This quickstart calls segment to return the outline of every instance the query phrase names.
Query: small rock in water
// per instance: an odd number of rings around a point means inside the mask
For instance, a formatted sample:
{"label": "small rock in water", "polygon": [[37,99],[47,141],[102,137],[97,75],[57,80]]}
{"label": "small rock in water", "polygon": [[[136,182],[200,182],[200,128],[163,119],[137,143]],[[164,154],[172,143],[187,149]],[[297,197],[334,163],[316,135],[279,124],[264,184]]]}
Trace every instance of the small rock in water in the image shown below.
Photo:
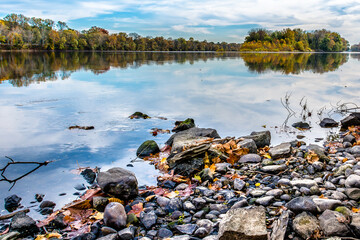
{"label": "small rock in water", "polygon": [[136,112],[129,116],[130,119],[142,119],[140,118],[145,119],[149,119],[150,117],[148,115],[141,112]]}
{"label": "small rock in water", "polygon": [[44,194],[35,194],[35,198],[37,202],[41,202],[45,196]]}
{"label": "small rock in water", "polygon": [[160,150],[157,144],[154,140],[148,140],[146,141],[140,145],[136,152],[136,156],[142,158],[150,156],[160,152]]}
{"label": "small rock in water", "polygon": [[90,184],[94,183],[94,182],[96,178],[96,174],[93,170],[89,169],[86,169],[82,171],[81,174],[86,181]]}
{"label": "small rock in water", "polygon": [[21,198],[14,194],[15,195],[13,195],[6,197],[4,201],[5,201],[5,205],[4,206],[7,211],[12,212],[17,209],[20,205]]}
{"label": "small rock in water", "polygon": [[336,127],[338,126],[338,122],[337,122],[333,119],[329,118],[325,118],[320,122],[320,126],[323,128],[329,128]]}
{"label": "small rock in water", "polygon": [[310,129],[310,125],[308,123],[304,122],[295,122],[297,123],[293,123],[292,126],[292,127],[302,129]]}
{"label": "small rock in water", "polygon": [[192,128],[196,127],[195,126],[195,124],[194,119],[190,118],[187,119],[183,121],[177,121],[175,122],[175,126],[172,130],[172,132],[178,132],[182,131]]}
{"label": "small rock in water", "polygon": [[74,186],[75,189],[79,191],[82,191],[86,189],[85,185],[83,184],[78,184]]}
{"label": "small rock in water", "polygon": [[65,193],[60,193],[59,196],[65,196],[67,194]]}
{"label": "small rock in water", "polygon": [[134,167],[134,165],[132,164],[128,164],[125,166],[130,167]]}

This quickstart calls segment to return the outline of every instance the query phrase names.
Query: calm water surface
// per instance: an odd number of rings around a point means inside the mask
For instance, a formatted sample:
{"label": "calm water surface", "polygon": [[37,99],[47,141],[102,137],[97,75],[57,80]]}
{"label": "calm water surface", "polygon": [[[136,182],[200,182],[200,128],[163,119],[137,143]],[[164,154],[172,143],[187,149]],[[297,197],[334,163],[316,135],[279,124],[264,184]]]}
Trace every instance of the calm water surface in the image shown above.
{"label": "calm water surface", "polygon": [[[116,166],[125,167],[135,156],[136,148],[145,140],[154,139],[161,147],[170,135],[166,134],[153,137],[150,133],[151,128],[172,129],[174,121],[192,117],[198,126],[216,128],[222,137],[247,135],[251,132],[267,129],[272,132],[272,145],[295,139],[297,134],[303,134],[307,143],[313,142],[316,137],[326,137],[332,130],[316,127],[319,122],[318,110],[323,107],[322,117],[327,117],[332,105],[348,102],[360,103],[359,95],[360,85],[360,55],[344,53],[332,54],[251,54],[227,53],[223,54],[209,53],[0,53],[0,162],[3,167],[7,162],[6,155],[17,161],[54,161],[17,182],[12,190],[8,191],[11,185],[6,182],[0,182],[0,206],[3,210],[3,199],[10,194],[17,194],[23,198],[23,206],[30,206],[36,192],[46,194],[45,199],[55,201],[59,207],[76,198],[74,185],[87,182],[80,176],[71,171],[81,167],[100,167],[103,171]],[[303,98],[313,115],[306,120],[312,125],[311,131],[301,132],[292,128],[286,128],[283,124],[287,117],[287,112],[279,100],[291,93],[290,106],[297,114],[288,120],[288,125],[301,120],[299,103]],[[155,185],[158,172],[149,163],[137,162],[129,170],[135,172],[140,184]],[[17,165],[7,169],[5,174],[10,180],[25,173],[33,166]],[[131,120],[127,117],[136,111],[143,111],[154,118],[147,120]],[[68,130],[70,125],[95,125],[94,131]],[[338,121],[342,116],[330,113]],[[165,116],[168,120],[156,118]],[[66,192],[65,196],[58,195]]]}

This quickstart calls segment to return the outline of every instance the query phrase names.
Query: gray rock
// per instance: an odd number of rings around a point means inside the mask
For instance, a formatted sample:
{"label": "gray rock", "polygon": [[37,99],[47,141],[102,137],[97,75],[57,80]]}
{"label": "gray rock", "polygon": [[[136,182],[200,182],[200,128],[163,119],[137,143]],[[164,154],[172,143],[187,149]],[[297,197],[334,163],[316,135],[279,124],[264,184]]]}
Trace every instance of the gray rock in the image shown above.
{"label": "gray rock", "polygon": [[165,228],[160,228],[158,232],[158,236],[160,239],[169,238],[173,236],[172,230],[171,232],[169,229]]}
{"label": "gray rock", "polygon": [[292,126],[292,127],[296,128],[305,129],[309,129],[311,128],[309,124],[305,122],[295,122],[297,123],[293,123]]}
{"label": "gray rock", "polygon": [[228,208],[229,207],[223,204],[210,204],[209,206],[210,210],[215,211],[222,212],[220,213],[225,213],[227,210]]}
{"label": "gray rock", "polygon": [[272,159],[285,158],[290,156],[291,154],[291,144],[289,143],[283,143],[274,147],[269,150],[269,154],[271,155]]}
{"label": "gray rock", "polygon": [[[105,236],[98,238],[96,239],[99,240],[117,240],[118,238],[118,234],[116,233],[112,233],[114,234],[109,234]],[[81,239],[83,239],[82,237]]]}
{"label": "gray rock", "polygon": [[328,160],[328,158],[325,153],[325,149],[322,147],[318,145],[314,144],[310,144],[308,147],[308,149],[312,151],[317,154],[320,160]]}
{"label": "gray rock", "polygon": [[104,222],[106,226],[111,227],[117,230],[121,229],[122,227],[126,226],[127,216],[124,208],[122,204],[117,202],[110,202],[106,207],[104,211]]}
{"label": "gray rock", "polygon": [[201,209],[206,206],[206,202],[207,204],[206,200],[200,197],[193,199],[193,203],[198,210]]}
{"label": "gray rock", "polygon": [[231,168],[231,164],[227,163],[217,163],[216,165],[215,163],[216,171],[222,173],[226,173],[229,169],[230,166]]}
{"label": "gray rock", "polygon": [[183,234],[192,235],[195,231],[197,227],[197,225],[195,224],[185,224],[183,225],[177,225],[176,224],[175,229],[178,231]]}
{"label": "gray rock", "polygon": [[262,168],[260,170],[267,173],[277,173],[283,171],[287,169],[287,166],[284,164],[280,165],[272,165],[260,167]]}
{"label": "gray rock", "polygon": [[130,240],[134,238],[134,229],[131,227],[127,227],[129,228],[122,229],[122,230],[118,232],[118,235],[121,240]]}
{"label": "gray rock", "polygon": [[275,196],[264,196],[266,197],[262,197],[257,199],[256,200],[255,202],[260,205],[265,206],[271,205],[270,204],[270,202],[273,201],[274,197]]}
{"label": "gray rock", "polygon": [[334,191],[331,196],[333,199],[340,200],[346,200],[347,198],[347,196],[343,193],[338,191]]}
{"label": "gray rock", "polygon": [[165,210],[170,213],[171,213],[175,211],[181,210],[183,206],[182,203],[182,201],[178,198],[172,198],[169,203],[165,208]]}
{"label": "gray rock", "polygon": [[234,204],[231,208],[232,209],[241,208],[247,206],[248,206],[248,201],[247,203],[246,199],[243,199],[239,201]]}
{"label": "gray rock", "polygon": [[141,223],[146,227],[144,228],[149,229],[154,225],[155,225],[157,220],[157,216],[154,211],[152,211],[145,213],[146,212],[141,212],[140,217]]}
{"label": "gray rock", "polygon": [[307,197],[296,197],[287,203],[285,206],[292,211],[298,213],[298,212],[307,211],[313,213],[317,213],[319,209],[318,208],[314,201],[311,198]]}
{"label": "gray rock", "polygon": [[261,162],[261,158],[260,156],[256,154],[251,153],[249,154],[244,155],[240,158],[239,162],[242,163],[257,163]]}
{"label": "gray rock", "polygon": [[178,132],[182,131],[195,127],[195,124],[194,119],[190,118],[187,119],[183,121],[178,121],[174,124],[176,125],[172,131],[173,132]]}
{"label": "gray rock", "polygon": [[328,181],[326,181],[325,184],[325,188],[331,190],[336,190],[336,186],[332,183]]}
{"label": "gray rock", "polygon": [[315,169],[319,171],[323,169],[324,164],[321,162],[319,161],[317,161],[312,164],[312,165],[314,168]]}
{"label": "gray rock", "polygon": [[238,147],[245,148],[249,149],[249,153],[257,153],[257,146],[254,140],[252,139],[246,139],[242,141],[240,141],[237,145]]}
{"label": "gray rock", "polygon": [[137,157],[142,158],[150,156],[160,152],[160,150],[157,144],[154,140],[148,140],[141,144],[137,150],[136,155]]}
{"label": "gray rock", "polygon": [[234,178],[233,186],[234,184],[234,189],[240,191],[243,189],[246,183],[242,180],[238,178],[236,178],[235,180]]}
{"label": "gray rock", "polygon": [[349,230],[344,222],[346,222],[346,218],[341,213],[334,211],[329,210],[325,210],[321,215],[319,218],[320,224],[320,226],[326,236],[346,236],[349,234]]}
{"label": "gray rock", "polygon": [[4,205],[4,206],[7,211],[12,212],[17,209],[20,205],[21,198],[14,194],[14,195],[9,196],[4,199],[5,204]]}
{"label": "gray rock", "polygon": [[157,200],[156,198],[157,203],[160,207],[164,208],[169,205],[170,200],[169,198],[160,196],[157,196]]}
{"label": "gray rock", "polygon": [[265,207],[256,207],[247,209],[243,208],[240,208],[229,210],[221,221],[220,223],[219,234],[218,233],[219,240],[267,240],[266,218],[265,211]]}
{"label": "gray rock", "polygon": [[353,231],[358,239],[360,236],[360,215],[358,212],[357,214],[353,214],[351,220],[350,226]]}
{"label": "gray rock", "polygon": [[189,240],[192,238],[188,235],[177,235],[179,236],[175,236],[171,238],[169,239],[171,240]]}
{"label": "gray rock", "polygon": [[354,155],[359,155],[360,153],[360,145],[356,145],[354,146],[350,149],[350,153]]}
{"label": "gray rock", "polygon": [[345,193],[350,199],[358,201],[359,199],[360,201],[360,189],[358,188],[346,188],[345,191]]}
{"label": "gray rock", "polygon": [[342,129],[346,129],[351,126],[355,126],[360,125],[360,119],[354,114],[350,114],[350,115],[340,121],[341,123],[341,127]]}
{"label": "gray rock", "polygon": [[278,181],[278,185],[290,186],[291,184],[289,179],[288,179],[283,178]]}
{"label": "gray rock", "polygon": [[268,196],[273,196],[277,198],[279,198],[283,193],[284,192],[280,189],[273,189],[266,192],[267,197]]}
{"label": "gray rock", "polygon": [[248,136],[244,136],[241,138],[250,139],[254,140],[257,147],[258,148],[262,148],[266,146],[270,146],[271,139],[271,135],[270,131],[262,131],[258,132],[253,132]]}
{"label": "gray rock", "polygon": [[125,169],[119,168],[112,168],[105,172],[101,172],[98,174],[97,181],[102,190],[106,193],[114,196],[120,199],[124,200],[128,200],[133,198],[138,195],[138,183],[135,174]]}
{"label": "gray rock", "polygon": [[291,186],[295,186],[299,188],[304,187],[309,188],[309,189],[313,186],[317,186],[317,185],[316,181],[308,179],[296,179],[298,180],[294,180],[290,181]]}
{"label": "gray rock", "polygon": [[195,236],[199,238],[203,238],[207,236],[208,234],[207,230],[205,228],[201,227],[200,227],[195,231],[194,236]]}
{"label": "gray rock", "polygon": [[307,239],[311,237],[315,230],[320,229],[319,222],[317,218],[311,214],[306,212],[300,213],[302,214],[297,215],[293,221],[293,225],[292,226],[295,232],[299,234],[302,238]]}
{"label": "gray rock", "polygon": [[250,194],[251,196],[256,198],[261,196],[265,194],[267,192],[264,190],[259,189],[255,189],[251,191]]}
{"label": "gray rock", "polygon": [[20,232],[20,236],[26,236],[31,235],[38,232],[39,230],[37,226],[36,227],[36,222],[30,217],[25,214],[24,212],[19,212],[21,213],[18,213],[12,218],[10,226],[10,231]]}
{"label": "gray rock", "polygon": [[185,201],[183,204],[183,209],[186,211],[192,211],[190,210],[195,211],[196,209],[196,207],[189,201]]}
{"label": "gray rock", "polygon": [[351,134],[346,135],[343,139],[343,143],[348,142],[352,144],[355,142],[356,142],[356,138]]}
{"label": "gray rock", "polygon": [[110,227],[104,226],[101,228],[101,232],[103,236],[105,236],[111,234],[117,233],[117,230],[114,229]]}
{"label": "gray rock", "polygon": [[350,175],[346,180],[345,183],[345,187],[348,188],[360,188],[360,176],[355,174]]}
{"label": "gray rock", "polygon": [[205,229],[207,234],[206,235],[210,234],[212,232],[214,224],[213,222],[207,219],[200,219],[202,220],[198,220],[196,223],[199,228],[203,228]]}
{"label": "gray rock", "polygon": [[315,203],[319,208],[321,212],[322,212],[328,209],[331,210],[335,209],[337,207],[342,205],[342,202],[338,200],[333,199],[317,198],[313,198],[313,200]]}

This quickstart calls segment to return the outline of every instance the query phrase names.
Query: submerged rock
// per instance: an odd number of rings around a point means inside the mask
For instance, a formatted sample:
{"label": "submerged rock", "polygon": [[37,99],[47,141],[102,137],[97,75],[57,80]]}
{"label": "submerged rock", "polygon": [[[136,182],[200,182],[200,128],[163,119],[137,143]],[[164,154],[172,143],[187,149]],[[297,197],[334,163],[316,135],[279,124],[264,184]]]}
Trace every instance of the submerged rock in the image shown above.
{"label": "submerged rock", "polygon": [[148,115],[141,112],[136,112],[129,116],[130,119],[142,119],[140,118],[145,119],[149,119],[150,117]]}
{"label": "submerged rock", "polygon": [[296,128],[305,129],[310,129],[310,125],[308,123],[304,122],[295,122],[297,123],[293,123],[292,126],[292,127]]}
{"label": "submerged rock", "polygon": [[256,207],[252,208],[247,209],[243,208],[232,209],[228,211],[220,223],[220,227],[218,236],[220,240],[267,240],[266,220],[265,211],[265,207]]}
{"label": "submerged rock", "polygon": [[114,196],[120,199],[124,200],[128,200],[133,198],[138,195],[138,183],[135,174],[125,169],[119,168],[112,168],[105,172],[101,172],[98,174],[97,181],[102,190],[106,193]]}
{"label": "submerged rock", "polygon": [[160,150],[157,144],[154,140],[148,140],[146,141],[140,145],[136,152],[136,156],[142,158],[150,156],[160,152]]}

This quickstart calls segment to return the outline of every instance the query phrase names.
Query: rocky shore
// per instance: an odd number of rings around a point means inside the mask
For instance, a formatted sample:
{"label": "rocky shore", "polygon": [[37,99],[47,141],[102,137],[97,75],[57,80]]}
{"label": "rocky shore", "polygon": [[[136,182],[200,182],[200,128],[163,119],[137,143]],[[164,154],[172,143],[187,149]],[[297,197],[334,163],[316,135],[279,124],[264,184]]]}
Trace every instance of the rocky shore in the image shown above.
{"label": "rocky shore", "polygon": [[[271,146],[271,135],[269,131],[253,132],[249,136],[221,138],[215,129],[195,127],[194,120],[178,121],[173,134],[161,150],[155,141],[146,141],[138,149],[137,156],[148,161],[164,173],[158,177],[158,186],[139,186],[135,175],[130,171],[120,168],[112,168],[105,172],[91,173],[96,180],[80,198],[59,210],[53,213],[54,205],[38,196],[39,208],[49,215],[44,221],[35,221],[22,210],[12,216],[0,216],[2,224],[0,239],[74,239],[78,240],[97,239],[109,240],[122,239],[222,239],[263,240],[300,239],[360,239],[360,114],[351,114],[341,121],[341,130],[338,137],[324,142],[323,146],[312,144],[307,144],[299,139]],[[5,199],[5,208],[10,212],[17,211],[21,198],[14,195]],[[331,121],[331,128],[338,125],[328,119],[324,126]]]}

